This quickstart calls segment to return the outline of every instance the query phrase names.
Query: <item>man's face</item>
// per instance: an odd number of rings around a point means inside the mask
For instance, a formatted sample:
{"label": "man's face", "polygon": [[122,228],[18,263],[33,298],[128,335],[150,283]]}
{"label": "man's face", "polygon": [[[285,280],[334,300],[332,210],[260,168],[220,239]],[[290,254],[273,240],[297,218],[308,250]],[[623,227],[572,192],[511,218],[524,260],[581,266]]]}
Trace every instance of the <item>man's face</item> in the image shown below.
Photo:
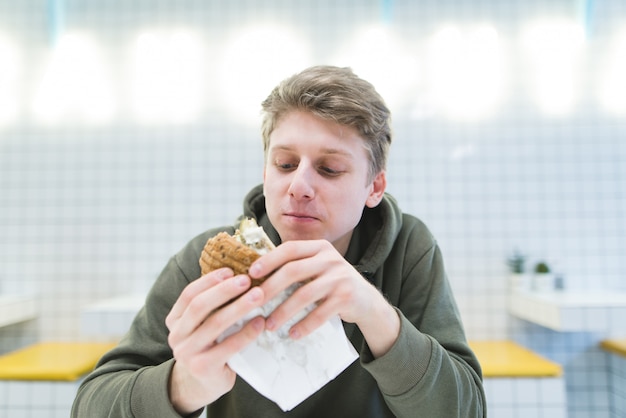
{"label": "man's face", "polygon": [[354,227],[358,224],[365,206],[374,207],[380,202],[386,186],[385,172],[380,172],[372,182],[368,182],[369,162],[363,140],[354,129],[321,119],[305,111],[292,111],[282,118],[270,136],[270,144],[264,171],[264,190],[268,215],[283,241],[307,239],[325,239],[331,242],[341,253],[345,254]]}

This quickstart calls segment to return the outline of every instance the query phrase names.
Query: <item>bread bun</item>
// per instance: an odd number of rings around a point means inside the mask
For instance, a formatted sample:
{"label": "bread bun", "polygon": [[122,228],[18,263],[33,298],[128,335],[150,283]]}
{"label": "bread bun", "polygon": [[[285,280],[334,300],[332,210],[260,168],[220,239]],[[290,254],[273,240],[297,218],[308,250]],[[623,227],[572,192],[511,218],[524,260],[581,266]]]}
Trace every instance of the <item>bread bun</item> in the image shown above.
{"label": "bread bun", "polygon": [[[201,269],[201,274],[204,275],[211,271],[224,267],[231,268],[235,275],[242,274],[247,274],[251,264],[263,254],[273,249],[274,245],[254,219],[247,218],[243,220],[234,235],[232,236],[225,232],[221,232],[207,240],[200,257],[199,262]],[[265,278],[252,280],[252,286],[256,286],[261,284]]]}

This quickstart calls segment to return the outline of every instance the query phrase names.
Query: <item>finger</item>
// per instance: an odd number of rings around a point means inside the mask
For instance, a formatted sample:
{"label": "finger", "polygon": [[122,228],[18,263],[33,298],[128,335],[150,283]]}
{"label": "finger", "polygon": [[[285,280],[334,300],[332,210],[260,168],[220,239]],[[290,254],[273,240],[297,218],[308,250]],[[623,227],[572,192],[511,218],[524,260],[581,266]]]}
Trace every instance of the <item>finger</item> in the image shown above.
{"label": "finger", "polygon": [[319,272],[314,259],[307,259],[292,261],[284,265],[260,285],[262,287],[268,300],[272,299],[290,286],[295,283],[308,281],[320,273]]}
{"label": "finger", "polygon": [[267,326],[268,330],[273,331],[282,327],[285,323],[303,310],[326,297],[327,293],[321,280],[314,280],[300,287],[286,300],[277,307],[270,315],[267,319]]}
{"label": "finger", "polygon": [[217,359],[220,361],[227,362],[234,354],[243,350],[246,346],[255,341],[265,328],[265,321],[263,317],[259,316],[249,321],[240,331],[231,335],[225,339],[219,344],[214,347],[214,351]]}
{"label": "finger", "polygon": [[264,319],[261,317],[256,317],[249,322],[238,332],[230,336],[220,343],[202,352],[195,354],[189,364],[191,371],[194,375],[207,375],[213,372],[221,373],[227,381],[234,377],[234,373],[226,364],[233,355],[241,350],[258,338],[264,329]]}
{"label": "finger", "polygon": [[[263,291],[258,287],[254,287],[248,292],[227,305],[211,314],[194,333],[179,344],[178,351],[181,355],[187,355],[199,353],[213,347],[222,344],[214,344],[217,339],[221,335],[230,327],[246,315],[253,309],[263,304]],[[242,328],[247,328],[247,324]]]}
{"label": "finger", "polygon": [[181,316],[175,321],[170,332],[170,341],[174,343],[187,337],[203,324],[209,315],[219,307],[240,295],[248,289],[251,283],[250,278],[246,275],[240,275],[230,278],[219,283],[194,296],[187,304]]}
{"label": "finger", "polygon": [[175,302],[166,319],[166,325],[169,329],[174,321],[180,318],[192,299],[197,295],[212,287],[233,275],[232,270],[225,268],[213,271],[192,282],[184,288],[176,302]]}
{"label": "finger", "polygon": [[264,302],[264,298],[262,289],[258,287],[252,287],[249,291],[217,310],[208,317],[201,326],[199,333],[212,340],[216,340],[228,329],[235,324],[240,321],[254,309],[260,307]]}
{"label": "finger", "polygon": [[268,276],[290,261],[298,260],[311,257],[320,252],[321,248],[325,244],[331,245],[327,241],[319,240],[311,240],[307,241],[292,241],[284,242],[273,250],[267,253],[258,259],[250,266],[249,273],[252,278],[260,278]]}
{"label": "finger", "polygon": [[295,340],[305,337],[315,331],[325,323],[332,317],[336,315],[336,308],[332,306],[332,303],[321,303],[303,319],[291,327],[289,331],[290,337]]}

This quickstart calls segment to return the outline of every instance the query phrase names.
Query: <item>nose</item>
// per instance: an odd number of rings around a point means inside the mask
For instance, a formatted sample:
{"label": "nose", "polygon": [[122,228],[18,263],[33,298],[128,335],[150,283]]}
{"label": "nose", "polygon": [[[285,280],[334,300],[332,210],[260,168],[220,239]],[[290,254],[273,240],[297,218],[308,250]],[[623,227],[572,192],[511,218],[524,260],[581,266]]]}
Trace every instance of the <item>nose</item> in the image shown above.
{"label": "nose", "polygon": [[291,180],[288,191],[289,195],[298,200],[311,200],[315,195],[313,182],[314,176],[314,171],[305,162],[301,162],[296,170],[293,171]]}

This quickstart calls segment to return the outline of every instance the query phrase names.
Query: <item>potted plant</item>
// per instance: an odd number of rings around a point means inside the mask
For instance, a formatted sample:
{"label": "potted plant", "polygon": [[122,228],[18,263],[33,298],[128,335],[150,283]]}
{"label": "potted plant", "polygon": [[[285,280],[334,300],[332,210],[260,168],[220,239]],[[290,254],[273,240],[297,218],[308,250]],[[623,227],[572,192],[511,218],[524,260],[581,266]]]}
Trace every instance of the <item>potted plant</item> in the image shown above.
{"label": "potted plant", "polygon": [[534,268],[533,281],[533,290],[541,292],[551,291],[555,290],[554,279],[549,266],[546,261],[540,261],[536,263]]}
{"label": "potted plant", "polygon": [[522,254],[519,250],[515,249],[512,254],[508,257],[506,261],[510,271],[509,282],[509,286],[511,290],[524,288],[526,284],[525,275],[525,265],[527,258],[524,254]]}

